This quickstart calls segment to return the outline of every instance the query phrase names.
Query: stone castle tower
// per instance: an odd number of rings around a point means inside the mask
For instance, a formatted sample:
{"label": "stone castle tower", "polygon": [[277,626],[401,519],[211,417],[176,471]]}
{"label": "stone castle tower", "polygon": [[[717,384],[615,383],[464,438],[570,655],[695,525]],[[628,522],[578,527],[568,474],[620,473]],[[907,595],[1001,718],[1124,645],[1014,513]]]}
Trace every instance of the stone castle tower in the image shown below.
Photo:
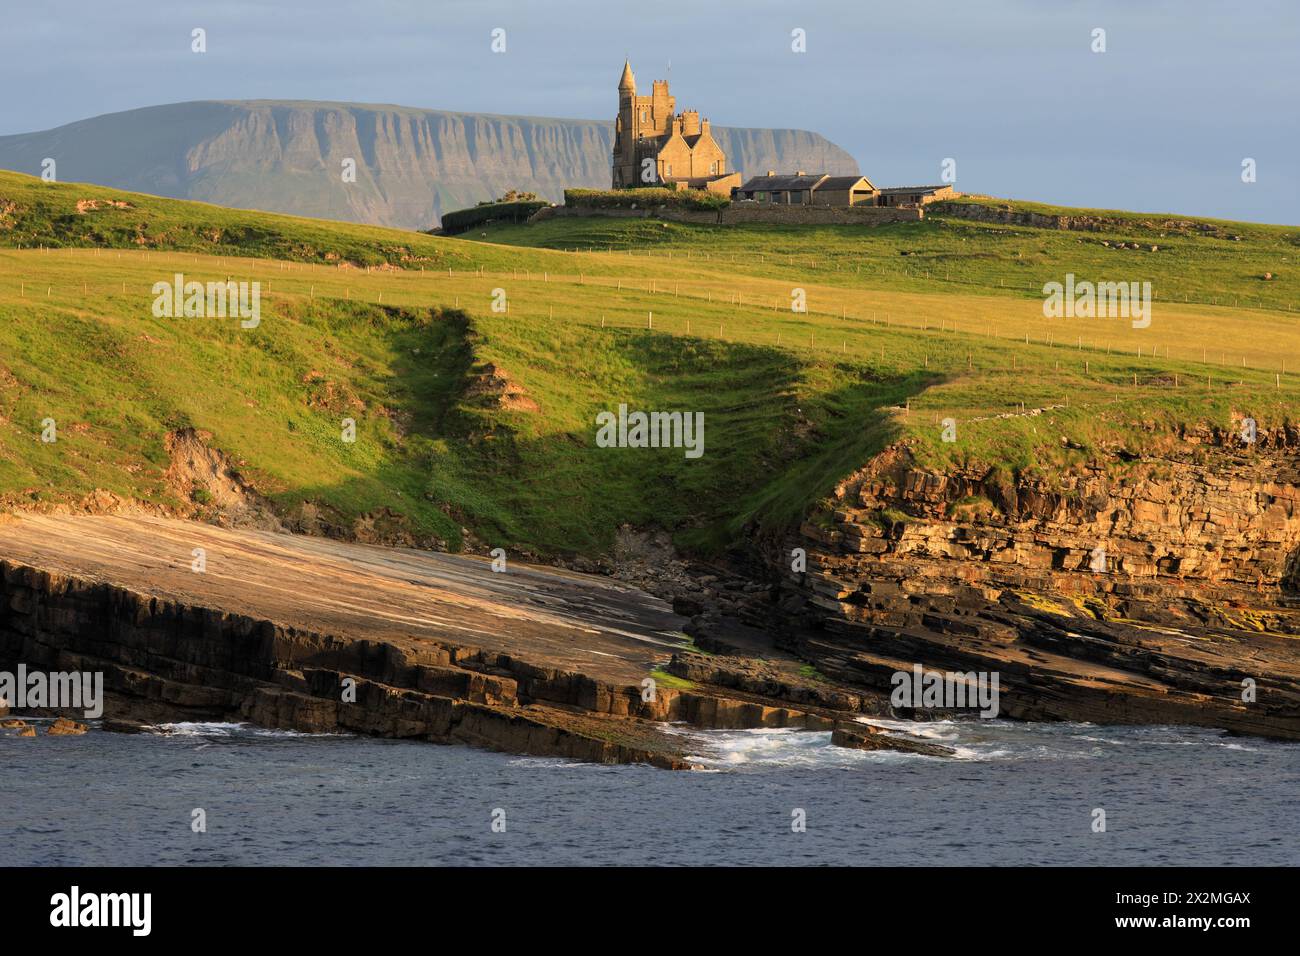
{"label": "stone castle tower", "polygon": [[625,62],[619,85],[619,110],[615,127],[612,170],[612,186],[622,188],[666,185],[675,188],[696,188],[728,193],[732,187],[739,185],[739,173],[728,173],[726,155],[710,133],[709,119],[701,119],[697,110],[676,113],[676,102],[666,81],[654,80],[650,96],[637,96],[635,78],[629,62]]}

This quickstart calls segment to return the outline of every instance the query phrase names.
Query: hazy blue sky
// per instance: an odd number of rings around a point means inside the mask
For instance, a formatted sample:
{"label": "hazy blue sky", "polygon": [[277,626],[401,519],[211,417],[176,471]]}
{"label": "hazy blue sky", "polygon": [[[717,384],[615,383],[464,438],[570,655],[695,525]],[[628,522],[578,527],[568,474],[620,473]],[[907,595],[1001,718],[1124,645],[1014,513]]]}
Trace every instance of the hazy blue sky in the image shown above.
{"label": "hazy blue sky", "polygon": [[[1300,0],[973,0],[878,2],[867,0],[424,0],[236,0],[201,2],[186,0],[8,0],[0,33],[0,134],[42,129],[106,112],[192,99],[281,98],[391,103],[440,109],[612,119],[623,56],[630,55],[640,83],[670,73],[679,107],[697,107],[719,125],[807,128],[822,133],[851,152],[878,186],[937,182],[942,159],[953,156],[962,190],[1082,205],[1171,211],[1300,224]],[[190,53],[190,30],[207,29],[208,53]],[[490,31],[506,29],[507,53],[490,52]],[[791,30],[806,30],[807,53],[791,53]],[[1241,182],[1241,162],[1256,159],[1258,182]],[[1092,29],[1105,28],[1107,52],[1092,53]]]}

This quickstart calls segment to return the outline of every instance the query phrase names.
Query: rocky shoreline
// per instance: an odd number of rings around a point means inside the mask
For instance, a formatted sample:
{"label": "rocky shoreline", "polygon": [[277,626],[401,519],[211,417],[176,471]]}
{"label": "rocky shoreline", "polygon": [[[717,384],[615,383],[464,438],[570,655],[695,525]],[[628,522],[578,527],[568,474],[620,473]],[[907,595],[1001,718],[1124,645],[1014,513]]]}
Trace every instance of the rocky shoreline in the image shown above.
{"label": "rocky shoreline", "polygon": [[1195,725],[1281,739],[1300,740],[1300,605],[1296,591],[1300,552],[1300,432],[1280,428],[1247,447],[1230,432],[1202,430],[1158,440],[1119,478],[1098,464],[1066,474],[1058,481],[1015,480],[990,469],[938,472],[916,465],[906,447],[892,449],[840,484],[832,500],[804,526],[794,544],[808,548],[808,574],[782,576],[775,584],[785,646],[839,681],[882,689],[896,670],[918,660],[934,667],[1001,673],[1003,714],[1017,719]]}
{"label": "rocky shoreline", "polygon": [[[1098,463],[1064,473],[1055,481],[1020,479],[984,466],[939,472],[917,464],[906,444],[889,449],[839,485],[793,536],[768,544],[762,555],[738,554],[728,569],[668,560],[663,550],[616,573],[672,601],[698,646],[714,652],[765,655],[764,641],[897,716],[947,715],[942,710],[889,708],[887,700],[895,675],[918,664],[944,672],[998,674],[1001,684],[1000,715],[1014,719],[1083,721],[1101,724],[1180,724],[1285,740],[1300,740],[1300,429],[1261,430],[1253,444],[1241,442],[1239,429],[1202,428],[1155,436],[1141,454],[1115,447],[1104,454],[1130,464],[1118,477]],[[805,554],[806,569],[791,569],[796,550]]]}
{"label": "rocky shoreline", "polygon": [[[701,743],[671,725],[703,729],[795,728],[828,732],[836,745],[944,757],[944,749],[874,725],[872,719],[974,716],[942,704],[900,706],[890,695],[898,675],[915,669],[999,680],[998,716],[1022,720],[1203,726],[1286,741],[1300,738],[1300,436],[1281,430],[1244,449],[1222,432],[1189,433],[1118,480],[1100,467],[1081,468],[1052,484],[974,468],[940,473],[917,465],[906,446],[892,448],[847,479],[792,537],[708,566],[681,559],[666,536],[624,530],[610,562],[573,561],[573,569],[513,563],[498,573],[488,559],[150,517],[27,515],[0,522],[0,665],[99,671],[105,675],[105,728],[184,720],[243,720],[274,728],[420,739],[535,755],[688,769]],[[190,556],[203,553],[207,568],[195,572]],[[807,567],[791,566],[799,548]]]}
{"label": "rocky shoreline", "polygon": [[[495,574],[487,561],[146,518],[32,516],[1,526],[0,664],[104,674],[106,728],[123,730],[166,721],[245,720],[262,726],[310,732],[342,732],[473,745],[499,751],[607,763],[645,763],[671,769],[691,768],[690,739],[670,730],[671,722],[703,729],[795,728],[826,731],[882,711],[878,701],[800,676],[795,660],[753,661],[695,653],[677,627],[687,623],[657,600],[601,579],[526,567]],[[196,574],[183,560],[197,546],[207,553],[208,570]],[[881,733],[879,746],[911,747],[905,735]],[[469,633],[481,639],[472,643],[452,638]]]}

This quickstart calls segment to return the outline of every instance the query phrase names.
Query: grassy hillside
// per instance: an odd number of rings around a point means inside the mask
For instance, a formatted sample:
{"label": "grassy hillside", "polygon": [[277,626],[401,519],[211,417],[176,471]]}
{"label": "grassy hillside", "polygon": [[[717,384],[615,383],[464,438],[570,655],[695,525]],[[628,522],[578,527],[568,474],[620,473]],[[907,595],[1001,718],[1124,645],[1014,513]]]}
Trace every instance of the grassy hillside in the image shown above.
{"label": "grassy hillside", "polygon": [[[1243,240],[1166,236],[1156,254],[1101,246],[1107,236],[940,220],[875,229],[714,229],[639,222],[559,220],[452,239],[232,210],[0,174],[0,494],[9,505],[73,501],[98,488],[147,501],[182,504],[185,492],[166,482],[166,434],[185,425],[202,430],[287,517],[319,510],[337,526],[373,516],[457,548],[467,527],[480,543],[545,553],[601,550],[620,524],[671,528],[683,544],[717,548],[751,525],[770,532],[788,526],[842,477],[892,441],[911,437],[922,459],[1044,473],[1092,458],[1113,465],[1115,446],[1143,447],[1187,421],[1230,425],[1234,415],[1251,414],[1265,427],[1292,420],[1300,386],[1300,330],[1284,302],[1294,235],[1285,228],[1231,224]],[[1112,262],[1134,263],[1132,278],[1185,286],[1189,304],[1159,295],[1150,329],[1133,329],[1121,319],[1043,319],[1040,282],[1065,273],[1108,280]],[[154,318],[151,287],[180,271],[189,278],[261,281],[263,322],[246,331],[234,319]],[[597,449],[594,416],[622,402],[634,409],[705,412],[705,455],[688,461],[680,449]],[[938,440],[945,416],[959,421],[957,443]],[[59,442],[41,443],[41,421],[58,421]],[[344,417],[357,420],[357,443],[339,440]],[[795,287],[807,292],[808,313],[789,311]],[[1207,300],[1252,298],[1273,304],[1225,306]],[[1276,263],[1272,281],[1251,278],[1264,262]]]}
{"label": "grassy hillside", "polygon": [[167,199],[84,184],[50,184],[29,176],[0,171],[0,243],[13,248],[99,247],[199,252],[205,254],[233,254],[311,262],[341,262],[354,266],[392,265],[407,268],[447,268],[446,248],[417,233],[230,209],[210,204]]}

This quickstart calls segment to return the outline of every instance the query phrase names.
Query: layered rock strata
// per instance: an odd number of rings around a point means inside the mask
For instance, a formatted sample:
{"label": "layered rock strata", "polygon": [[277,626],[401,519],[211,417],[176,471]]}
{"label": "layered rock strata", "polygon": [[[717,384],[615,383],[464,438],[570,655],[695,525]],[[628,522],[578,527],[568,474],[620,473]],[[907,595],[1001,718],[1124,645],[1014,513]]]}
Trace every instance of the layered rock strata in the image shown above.
{"label": "layered rock strata", "polygon": [[151,518],[27,516],[0,526],[0,664],[56,672],[98,672],[104,674],[106,725],[137,730],[139,721],[246,720],[268,727],[462,743],[515,753],[685,768],[703,744],[670,728],[674,721],[701,728],[787,727],[827,731],[862,712],[860,697],[834,689],[809,688],[795,675],[748,686],[718,658],[706,674],[699,655],[682,653],[681,618],[656,599],[604,579],[519,565],[496,574],[489,561]]}
{"label": "layered rock strata", "polygon": [[1218,727],[1245,733],[1300,740],[1300,614],[1294,594],[1300,541],[1300,435],[1280,429],[1244,446],[1231,432],[1184,432],[1158,454],[1129,455],[1122,470],[1100,461],[1047,482],[979,468],[941,472],[917,466],[906,446],[891,449],[841,484],[823,510],[803,526],[797,544],[808,548],[809,573],[782,577],[779,609],[785,645],[837,680],[885,693],[894,675],[911,667],[1000,674],[1002,716],[1121,723],[1176,723]]}

